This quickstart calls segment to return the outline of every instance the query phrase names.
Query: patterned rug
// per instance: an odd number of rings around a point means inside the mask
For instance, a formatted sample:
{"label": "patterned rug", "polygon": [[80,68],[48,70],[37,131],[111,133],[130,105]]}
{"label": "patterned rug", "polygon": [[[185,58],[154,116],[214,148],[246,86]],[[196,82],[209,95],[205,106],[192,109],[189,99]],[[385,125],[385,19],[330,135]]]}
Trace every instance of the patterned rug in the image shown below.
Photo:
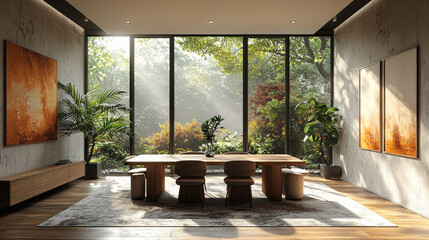
{"label": "patterned rug", "polygon": [[256,183],[252,187],[254,202],[253,208],[249,208],[249,204],[236,205],[228,208],[224,205],[225,201],[226,187],[223,181],[224,176],[206,176],[207,185],[206,202],[204,208],[197,204],[182,204],[176,209],[176,200],[179,188],[175,183],[175,179],[171,177],[166,177],[166,190],[157,203],[144,200],[130,200],[130,177],[106,177],[106,180],[92,186],[96,189],[94,193],[38,226],[50,226],[114,227],[131,226],[264,226],[278,227],[291,226],[397,226],[351,199],[343,195],[322,183],[305,182],[304,190],[305,198],[300,201],[292,201],[284,200],[277,202],[270,202],[261,191],[260,177],[255,179]]}

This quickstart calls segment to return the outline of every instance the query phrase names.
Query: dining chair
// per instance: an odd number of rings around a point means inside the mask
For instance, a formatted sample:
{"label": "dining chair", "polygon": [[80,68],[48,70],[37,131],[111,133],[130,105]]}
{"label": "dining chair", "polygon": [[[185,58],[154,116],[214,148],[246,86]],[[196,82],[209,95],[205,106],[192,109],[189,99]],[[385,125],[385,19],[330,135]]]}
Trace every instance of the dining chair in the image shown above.
{"label": "dining chair", "polygon": [[225,152],[224,155],[250,155],[250,153],[241,151],[228,151],[230,152]]}
{"label": "dining chair", "polygon": [[205,183],[206,167],[206,163],[202,161],[192,160],[184,160],[176,162],[175,166],[176,174],[180,176],[176,180],[176,184],[180,186],[176,207],[178,207],[180,202],[195,202],[199,199],[201,203],[201,206],[204,206],[205,198],[204,187]]}
{"label": "dining chair", "polygon": [[[184,152],[181,152],[180,155],[205,155],[205,153],[201,151],[188,151]],[[174,165],[170,165],[170,173],[176,174],[175,173],[175,167]]]}
{"label": "dining chair", "polygon": [[224,171],[227,175],[224,181],[227,185],[227,192],[225,204],[229,207],[231,200],[241,202],[247,201],[250,203],[250,207],[253,208],[253,201],[251,187],[254,183],[253,177],[252,179],[251,176],[255,175],[256,168],[256,164],[251,161],[238,160],[236,161],[228,161],[224,163]]}

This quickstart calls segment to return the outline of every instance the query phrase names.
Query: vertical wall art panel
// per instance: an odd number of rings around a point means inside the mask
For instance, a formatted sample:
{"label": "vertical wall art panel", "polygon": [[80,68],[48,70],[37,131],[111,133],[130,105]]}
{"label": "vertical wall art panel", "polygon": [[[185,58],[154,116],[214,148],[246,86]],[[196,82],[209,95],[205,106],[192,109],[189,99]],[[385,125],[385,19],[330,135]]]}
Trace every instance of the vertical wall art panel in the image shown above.
{"label": "vertical wall art panel", "polygon": [[44,56],[19,46],[13,43],[6,41],[6,145],[12,145],[52,140],[57,138],[57,61]]}
{"label": "vertical wall art panel", "polygon": [[381,63],[378,62],[361,69],[359,73],[360,80],[359,99],[359,113],[360,127],[359,144],[362,149],[377,151],[381,151]]}
{"label": "vertical wall art panel", "polygon": [[385,152],[405,156],[416,158],[418,157],[418,92],[417,69],[417,48],[412,49],[386,59],[385,64],[385,125],[384,144]]}

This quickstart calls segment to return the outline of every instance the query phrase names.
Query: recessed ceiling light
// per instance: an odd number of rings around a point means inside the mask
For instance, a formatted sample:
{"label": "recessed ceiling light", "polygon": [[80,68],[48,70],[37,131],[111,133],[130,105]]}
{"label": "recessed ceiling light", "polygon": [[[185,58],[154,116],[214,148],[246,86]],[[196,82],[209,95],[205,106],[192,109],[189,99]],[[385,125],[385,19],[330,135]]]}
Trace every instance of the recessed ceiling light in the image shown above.
{"label": "recessed ceiling light", "polygon": [[126,20],[125,23],[127,24],[131,24],[131,21],[130,20]]}
{"label": "recessed ceiling light", "polygon": [[209,22],[208,20],[209,24],[213,24],[214,22],[214,20],[209,20]]}
{"label": "recessed ceiling light", "polygon": [[87,18],[85,18],[84,21],[87,22],[90,20]]}
{"label": "recessed ceiling light", "polygon": [[291,24],[295,24],[297,22],[295,20],[291,20],[290,22]]}
{"label": "recessed ceiling light", "polygon": [[338,21],[337,20],[337,15],[335,15],[332,20],[334,22]]}

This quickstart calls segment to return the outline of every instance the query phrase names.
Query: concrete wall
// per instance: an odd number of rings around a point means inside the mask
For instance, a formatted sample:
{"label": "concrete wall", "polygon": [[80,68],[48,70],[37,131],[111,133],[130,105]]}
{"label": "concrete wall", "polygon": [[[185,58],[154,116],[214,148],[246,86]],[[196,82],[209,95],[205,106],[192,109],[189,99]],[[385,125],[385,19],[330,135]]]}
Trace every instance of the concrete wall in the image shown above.
{"label": "concrete wall", "polygon": [[[381,196],[427,217],[429,217],[429,124],[429,0],[373,0],[366,6],[335,30],[334,104],[339,107],[343,116],[342,130],[339,143],[334,149],[334,161],[343,168],[343,179],[362,187]],[[419,112],[420,140],[419,138],[420,154],[419,159],[413,159],[362,150],[359,147],[359,104],[358,100],[359,88],[359,68],[414,47],[419,45],[420,103]]]}
{"label": "concrete wall", "polygon": [[[84,76],[84,30],[65,17],[41,0],[0,0],[0,7],[0,88],[1,96],[3,96],[5,82],[4,75],[4,53],[5,49],[4,44],[4,40],[10,41],[29,49],[54,59],[58,61],[58,80],[64,83],[71,82],[83,90]],[[83,151],[84,143],[82,135],[78,135],[67,138],[58,137],[58,140],[7,147],[4,146],[4,127],[5,123],[4,116],[4,98],[0,97],[0,104],[0,177],[52,164],[61,159],[67,158],[73,160],[83,160]],[[59,93],[59,99],[63,97],[63,93]]]}

